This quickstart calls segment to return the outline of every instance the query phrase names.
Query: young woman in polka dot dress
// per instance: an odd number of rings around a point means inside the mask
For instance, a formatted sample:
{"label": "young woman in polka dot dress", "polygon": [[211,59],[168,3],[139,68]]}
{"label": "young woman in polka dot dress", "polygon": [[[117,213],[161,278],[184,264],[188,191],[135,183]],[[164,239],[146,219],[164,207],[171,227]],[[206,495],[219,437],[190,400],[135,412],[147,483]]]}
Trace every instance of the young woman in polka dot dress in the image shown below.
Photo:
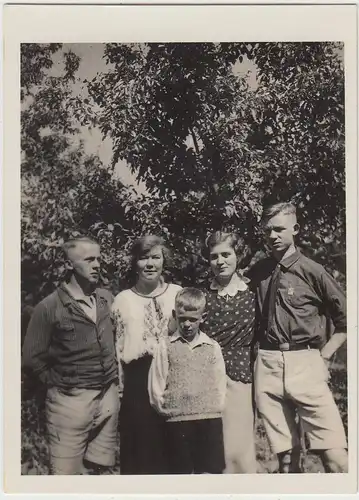
{"label": "young woman in polka dot dress", "polygon": [[254,411],[252,391],[252,380],[253,376],[252,361],[252,349],[255,315],[255,300],[253,292],[248,287],[248,280],[237,273],[238,252],[243,246],[243,241],[234,233],[214,232],[206,241],[205,248],[214,277],[206,291],[207,299],[207,317],[202,327],[203,331],[218,342],[221,346],[226,366],[227,380],[226,404],[223,416],[223,424],[226,466],[226,473],[257,473],[254,437]]}

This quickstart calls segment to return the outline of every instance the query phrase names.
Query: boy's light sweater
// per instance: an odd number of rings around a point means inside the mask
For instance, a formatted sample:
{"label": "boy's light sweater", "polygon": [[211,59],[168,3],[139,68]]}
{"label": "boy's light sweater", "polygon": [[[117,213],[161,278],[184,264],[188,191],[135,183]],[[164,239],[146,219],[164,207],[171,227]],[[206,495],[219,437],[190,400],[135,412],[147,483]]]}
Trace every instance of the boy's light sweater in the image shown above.
{"label": "boy's light sweater", "polygon": [[177,332],[170,337],[162,339],[155,353],[149,374],[148,387],[150,401],[159,413],[165,416],[168,421],[178,421],[217,418],[221,417],[225,399],[226,389],[226,377],[225,366],[220,345],[201,331],[191,342],[187,341]]}

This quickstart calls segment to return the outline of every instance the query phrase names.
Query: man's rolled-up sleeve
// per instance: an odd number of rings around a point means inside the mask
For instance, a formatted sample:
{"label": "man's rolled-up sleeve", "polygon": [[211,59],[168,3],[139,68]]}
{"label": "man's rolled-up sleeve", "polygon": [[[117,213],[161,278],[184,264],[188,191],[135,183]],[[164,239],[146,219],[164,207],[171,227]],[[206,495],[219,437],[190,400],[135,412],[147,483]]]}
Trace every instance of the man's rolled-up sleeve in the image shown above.
{"label": "man's rolled-up sleeve", "polygon": [[335,326],[335,331],[345,332],[347,328],[346,298],[344,293],[339,285],[333,277],[325,271],[321,274],[321,286],[327,311]]}
{"label": "man's rolled-up sleeve", "polygon": [[22,360],[22,364],[24,368],[30,368],[39,379],[45,384],[47,384],[49,380],[49,357],[48,353],[51,341],[52,327],[52,323],[49,317],[49,311],[44,303],[40,303],[34,310],[27,329],[23,347]]}

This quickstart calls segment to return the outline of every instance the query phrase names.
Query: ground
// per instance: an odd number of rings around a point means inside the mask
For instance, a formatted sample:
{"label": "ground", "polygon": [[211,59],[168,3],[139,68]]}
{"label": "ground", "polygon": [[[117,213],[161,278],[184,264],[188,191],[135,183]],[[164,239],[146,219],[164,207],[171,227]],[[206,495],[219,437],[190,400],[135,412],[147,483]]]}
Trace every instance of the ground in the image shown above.
{"label": "ground", "polygon": [[[23,388],[22,417],[22,475],[48,475],[47,445],[44,435],[44,415],[43,406],[44,396],[43,391],[30,387],[28,383],[25,383],[26,387]],[[330,384],[336,401],[340,410],[346,430],[347,428],[347,368],[346,346],[343,346],[336,354],[331,364],[331,380]],[[258,419],[256,429],[257,460],[262,473],[273,473],[277,471],[277,460],[270,451],[267,439],[260,419]],[[304,471],[310,473],[320,473],[324,472],[322,465],[318,456],[308,453],[304,458]],[[115,474],[120,474],[120,468],[117,464],[110,473]]]}

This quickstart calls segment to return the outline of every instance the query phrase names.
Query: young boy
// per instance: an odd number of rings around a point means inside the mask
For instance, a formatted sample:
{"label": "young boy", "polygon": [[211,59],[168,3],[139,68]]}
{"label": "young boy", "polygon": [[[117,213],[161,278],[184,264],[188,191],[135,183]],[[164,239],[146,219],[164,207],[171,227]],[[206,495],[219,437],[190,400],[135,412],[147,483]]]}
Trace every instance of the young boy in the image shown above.
{"label": "young boy", "polygon": [[167,419],[169,457],[172,474],[208,473],[221,474],[225,468],[222,423],[221,415],[224,405],[226,386],[225,365],[219,344],[200,331],[200,325],[203,320],[206,301],[204,293],[196,288],[185,288],[176,295],[174,316],[178,330],[160,343],[154,357],[149,374],[148,388],[151,403],[157,411]]}
{"label": "young boy", "polygon": [[[299,438],[295,421],[296,410],[310,443],[310,448],[319,452],[327,472],[347,472],[347,445],[345,433],[339,412],[327,383],[329,373],[327,368],[329,360],[346,339],[346,305],[345,296],[335,281],[321,265],[307,258],[296,249],[294,239],[299,230],[295,207],[289,203],[279,203],[264,210],[262,222],[266,237],[272,256],[257,263],[249,274],[256,289],[258,312],[258,334],[259,348],[255,376],[256,400],[273,451],[277,453],[281,472],[299,472]],[[327,342],[326,334],[329,317],[335,326],[335,331]]]}

